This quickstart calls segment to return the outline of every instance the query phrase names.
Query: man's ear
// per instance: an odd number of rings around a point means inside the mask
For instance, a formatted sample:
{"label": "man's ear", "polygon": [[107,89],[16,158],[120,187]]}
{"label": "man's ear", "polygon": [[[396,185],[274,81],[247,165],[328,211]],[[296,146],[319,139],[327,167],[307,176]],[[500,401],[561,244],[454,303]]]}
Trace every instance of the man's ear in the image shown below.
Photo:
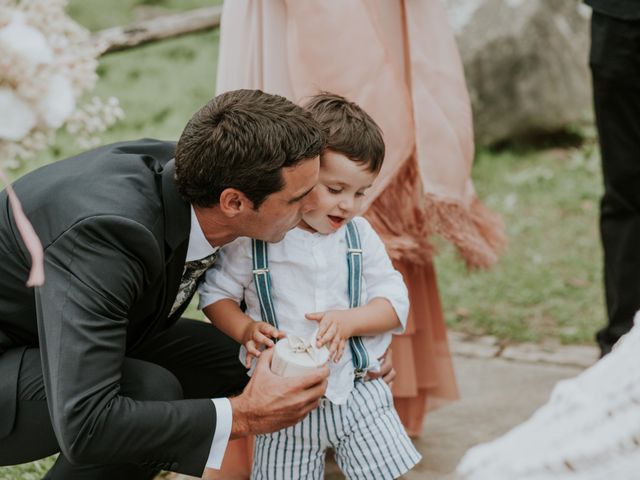
{"label": "man's ear", "polygon": [[226,188],[220,195],[220,199],[219,204],[221,212],[228,217],[234,217],[243,213],[253,208],[252,202],[248,199],[244,193],[239,190],[232,188]]}

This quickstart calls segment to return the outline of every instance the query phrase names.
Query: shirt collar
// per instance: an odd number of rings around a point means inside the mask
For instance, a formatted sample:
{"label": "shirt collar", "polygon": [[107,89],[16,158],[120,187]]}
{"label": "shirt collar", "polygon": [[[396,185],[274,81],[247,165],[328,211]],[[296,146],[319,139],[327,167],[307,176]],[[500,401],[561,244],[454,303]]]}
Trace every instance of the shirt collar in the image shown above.
{"label": "shirt collar", "polygon": [[209,256],[217,251],[220,247],[213,247],[207,240],[197,219],[193,206],[190,206],[191,216],[191,226],[186,261],[199,260]]}

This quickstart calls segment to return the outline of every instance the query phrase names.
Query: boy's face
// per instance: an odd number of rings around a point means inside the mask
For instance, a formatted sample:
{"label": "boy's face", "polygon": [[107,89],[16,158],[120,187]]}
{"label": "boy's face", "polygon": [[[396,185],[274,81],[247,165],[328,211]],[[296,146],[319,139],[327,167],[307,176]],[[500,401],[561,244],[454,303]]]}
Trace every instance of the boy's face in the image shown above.
{"label": "boy's face", "polygon": [[378,174],[368,171],[366,165],[357,163],[339,153],[327,150],[321,155],[321,164],[318,184],[314,189],[315,201],[315,207],[311,210],[304,213],[299,226],[304,229],[325,234],[333,233],[355,216],[361,212],[365,191],[370,187]]}

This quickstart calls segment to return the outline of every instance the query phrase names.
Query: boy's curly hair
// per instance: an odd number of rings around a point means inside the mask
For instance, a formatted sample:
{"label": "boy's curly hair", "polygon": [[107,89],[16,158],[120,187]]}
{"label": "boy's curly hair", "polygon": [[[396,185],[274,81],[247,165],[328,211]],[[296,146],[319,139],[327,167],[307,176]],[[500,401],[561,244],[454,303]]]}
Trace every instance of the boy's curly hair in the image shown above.
{"label": "boy's curly hair", "polygon": [[368,170],[375,173],[381,169],[385,151],[385,147],[381,130],[372,118],[361,108],[356,104],[339,95],[327,92],[322,92],[310,98],[304,107],[322,127],[327,137],[326,148],[344,155],[355,162],[365,164]]}

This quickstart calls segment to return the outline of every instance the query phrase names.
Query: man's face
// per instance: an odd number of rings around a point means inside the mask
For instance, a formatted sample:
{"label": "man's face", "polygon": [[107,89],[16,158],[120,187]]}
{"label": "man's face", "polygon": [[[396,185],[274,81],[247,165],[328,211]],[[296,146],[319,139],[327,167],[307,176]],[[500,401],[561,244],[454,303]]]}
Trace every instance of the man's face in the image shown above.
{"label": "man's face", "polygon": [[257,210],[253,210],[250,214],[246,224],[247,228],[246,236],[274,243],[282,240],[287,232],[298,224],[304,213],[314,208],[315,197],[312,192],[318,180],[319,170],[319,156],[303,161],[294,166],[282,170],[284,185],[283,189],[268,196],[266,198]]}

